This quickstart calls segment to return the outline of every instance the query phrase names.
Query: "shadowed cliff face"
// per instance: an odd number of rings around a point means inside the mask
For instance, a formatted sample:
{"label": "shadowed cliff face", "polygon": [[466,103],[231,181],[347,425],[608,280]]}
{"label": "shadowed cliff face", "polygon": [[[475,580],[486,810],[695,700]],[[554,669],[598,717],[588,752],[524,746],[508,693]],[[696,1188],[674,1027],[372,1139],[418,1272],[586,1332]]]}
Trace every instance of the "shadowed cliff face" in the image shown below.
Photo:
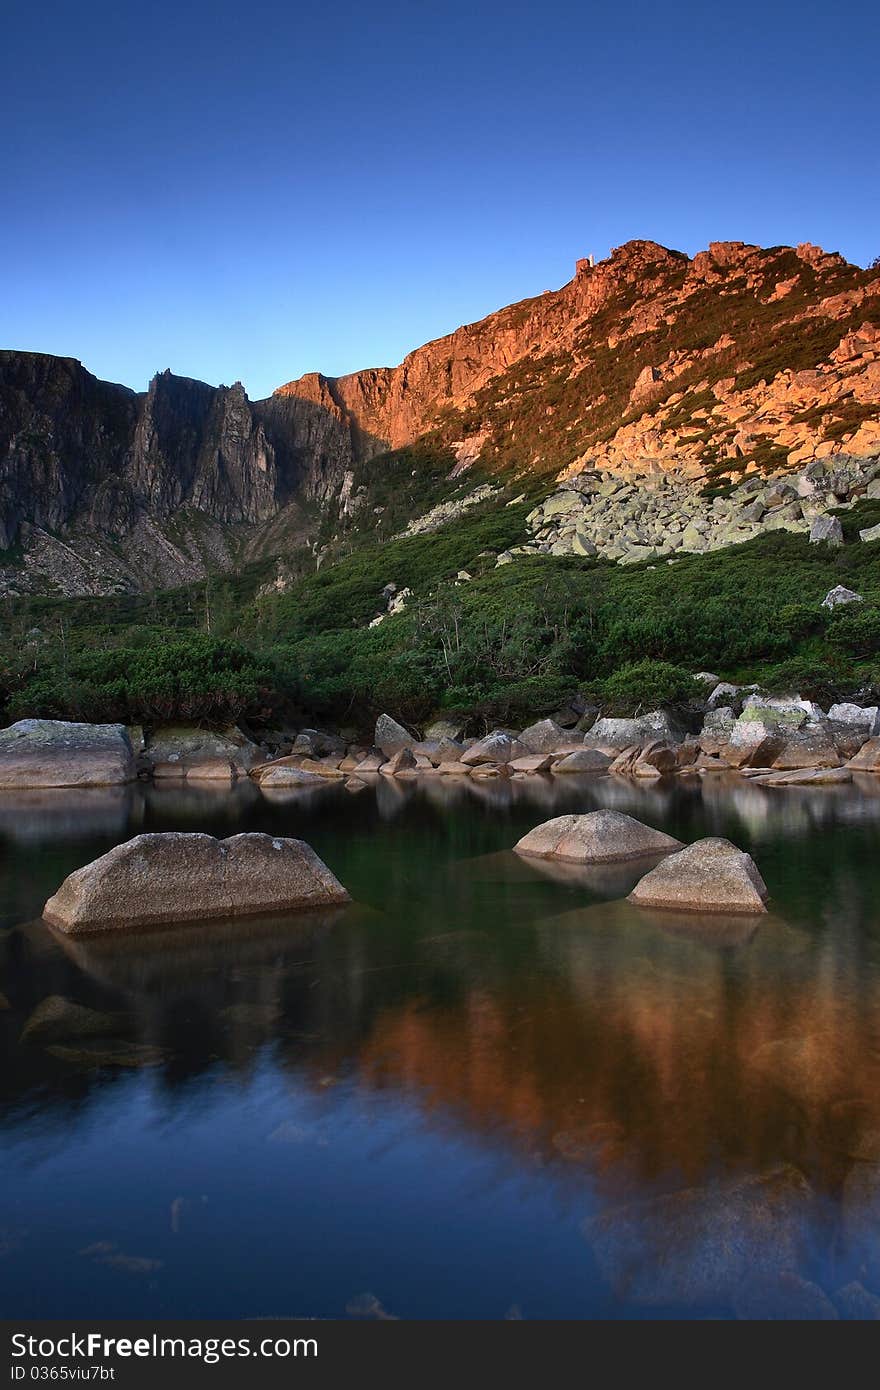
{"label": "shadowed cliff face", "polygon": [[68,593],[99,593],[191,582],[212,569],[230,569],[242,542],[259,536],[259,527],[278,517],[289,540],[298,538],[304,525],[298,499],[320,502],[339,492],[354,452],[350,426],[335,413],[308,401],[276,398],[252,404],[240,383],[220,388],[165,372],[154,377],[146,394],[97,380],[78,361],[33,353],[0,352],[0,550],[12,550],[12,590],[49,588]]}
{"label": "shadowed cliff face", "polygon": [[0,545],[14,545],[23,523],[59,531],[76,520],[98,529],[128,530],[142,512],[160,520],[189,505],[223,522],[257,522],[274,514],[283,496],[284,484],[278,477],[274,449],[252,411],[242,385],[216,388],[166,372],[154,378],[144,396],[97,380],[76,361],[28,353],[0,353]]}
{"label": "shadowed cliff face", "polygon": [[7,549],[17,541],[22,523],[53,529],[64,527],[81,509],[92,507],[103,492],[106,508],[112,508],[127,449],[132,439],[138,412],[138,398],[132,390],[96,380],[76,360],[33,353],[0,352],[0,546]]}

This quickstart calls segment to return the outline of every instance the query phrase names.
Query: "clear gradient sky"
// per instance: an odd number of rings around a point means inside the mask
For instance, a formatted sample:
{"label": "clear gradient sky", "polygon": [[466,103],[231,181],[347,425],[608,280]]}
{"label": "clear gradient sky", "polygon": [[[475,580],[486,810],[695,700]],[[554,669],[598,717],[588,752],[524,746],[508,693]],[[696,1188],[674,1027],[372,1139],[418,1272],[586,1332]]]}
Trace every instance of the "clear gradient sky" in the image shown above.
{"label": "clear gradient sky", "polygon": [[857,0],[822,5],[781,0],[732,4],[489,0],[318,4],[221,0],[1,1],[0,56],[0,345],[77,356],[96,374],[140,389],[162,368],[217,383],[240,379],[254,397],[309,369],[333,374],[398,361],[408,350],[490,310],[570,279],[575,258],[643,236],[692,253],[718,238],[777,244],[811,239],[864,265],[880,253],[880,5]]}

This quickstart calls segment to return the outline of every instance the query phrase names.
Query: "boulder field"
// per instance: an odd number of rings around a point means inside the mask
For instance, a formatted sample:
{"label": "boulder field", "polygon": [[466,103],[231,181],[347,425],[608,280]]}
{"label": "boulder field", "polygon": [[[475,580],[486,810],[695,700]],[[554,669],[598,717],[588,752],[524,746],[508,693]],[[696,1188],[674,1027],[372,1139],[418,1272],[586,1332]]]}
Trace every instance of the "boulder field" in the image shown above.
{"label": "boulder field", "polygon": [[222,841],[201,833],[142,833],[71,874],[44,907],[43,920],[72,936],[129,928],[200,920],[266,915],[348,903],[348,893],[310,847],[302,841],[254,833],[238,834]]}
{"label": "boulder field", "polygon": [[[813,460],[799,475],[789,469],[771,478],[755,473],[715,495],[707,494],[702,476],[678,456],[659,468],[656,459],[645,458],[641,466],[629,458],[625,472],[617,461],[612,468],[586,467],[564,479],[559,489],[539,503],[527,516],[525,540],[498,556],[498,565],[526,555],[602,556],[625,564],[716,550],[748,540],[771,529],[808,532],[810,543],[843,546],[844,538],[841,521],[829,511],[850,508],[860,497],[880,497],[880,460],[874,447],[868,455],[840,453]],[[860,530],[860,541],[877,539],[877,527]]]}

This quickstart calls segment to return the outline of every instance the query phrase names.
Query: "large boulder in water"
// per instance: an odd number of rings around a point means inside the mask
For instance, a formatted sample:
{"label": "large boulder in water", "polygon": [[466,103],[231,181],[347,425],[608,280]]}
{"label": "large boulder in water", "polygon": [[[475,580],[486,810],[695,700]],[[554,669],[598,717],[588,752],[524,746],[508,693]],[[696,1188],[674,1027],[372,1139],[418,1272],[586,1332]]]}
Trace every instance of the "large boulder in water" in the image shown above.
{"label": "large boulder in water", "polygon": [[629,900],[641,906],[674,909],[685,911],[734,913],[743,912],[764,913],[768,890],[752,858],[724,838],[708,838],[696,842],[667,858],[648,873],[629,895]]}
{"label": "large boulder in water", "polygon": [[41,719],[24,719],[0,731],[0,788],[80,787],[113,785],[133,780],[135,776],[134,754],[128,732],[122,724],[93,724]]}
{"label": "large boulder in water", "polygon": [[622,813],[605,809],[581,815],[571,814],[555,818],[536,827],[515,845],[515,852],[528,857],[552,858],[573,863],[609,863],[674,853],[682,848],[681,842]]}
{"label": "large boulder in water", "polygon": [[269,914],[348,902],[348,893],[308,845],[301,841],[260,834],[240,834],[221,841],[203,833],[143,833],[71,874],[44,907],[43,919],[73,936],[128,927]]}

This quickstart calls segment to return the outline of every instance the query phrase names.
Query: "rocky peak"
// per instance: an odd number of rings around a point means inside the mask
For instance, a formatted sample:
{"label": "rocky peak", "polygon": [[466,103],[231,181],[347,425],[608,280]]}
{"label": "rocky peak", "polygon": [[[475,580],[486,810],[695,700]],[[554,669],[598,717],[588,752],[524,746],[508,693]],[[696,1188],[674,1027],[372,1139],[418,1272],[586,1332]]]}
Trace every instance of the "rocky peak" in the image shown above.
{"label": "rocky peak", "polygon": [[[790,437],[796,449],[823,445],[829,427],[840,434],[833,448],[853,445],[840,416],[820,425],[823,397],[835,402],[835,371],[841,359],[828,360],[845,336],[848,350],[859,354],[868,340],[853,336],[853,315],[864,323],[869,307],[880,318],[880,278],[848,265],[841,256],[810,244],[766,249],[739,241],[716,241],[692,259],[649,240],[635,240],[613,250],[605,260],[581,259],[569,284],[511,306],[414,351],[396,368],[371,369],[336,379],[312,375],[279,387],[279,397],[310,399],[337,413],[351,430],[355,451],[360,438],[398,448],[439,427],[461,458],[518,467],[581,467],[588,451],[599,445],[600,462],[618,467],[630,456],[663,460],[691,441],[702,447],[684,451],[701,468],[724,456],[743,457],[742,441],[734,443],[736,419],[758,414],[757,445],[789,450],[789,440],[775,438],[773,409],[762,413],[763,398],[735,400],[725,427],[715,432],[701,416],[702,396],[727,380],[729,399],[741,394],[743,380],[768,358],[766,389],[771,395],[787,367],[815,369],[825,374],[821,390],[800,408],[815,415]],[[801,326],[810,317],[841,324],[840,335],[819,327],[806,333]],[[857,431],[865,402],[859,385],[849,414]],[[657,408],[665,403],[685,428],[673,431]],[[542,393],[546,394],[548,422],[536,420]],[[613,439],[613,425],[630,432]]]}

